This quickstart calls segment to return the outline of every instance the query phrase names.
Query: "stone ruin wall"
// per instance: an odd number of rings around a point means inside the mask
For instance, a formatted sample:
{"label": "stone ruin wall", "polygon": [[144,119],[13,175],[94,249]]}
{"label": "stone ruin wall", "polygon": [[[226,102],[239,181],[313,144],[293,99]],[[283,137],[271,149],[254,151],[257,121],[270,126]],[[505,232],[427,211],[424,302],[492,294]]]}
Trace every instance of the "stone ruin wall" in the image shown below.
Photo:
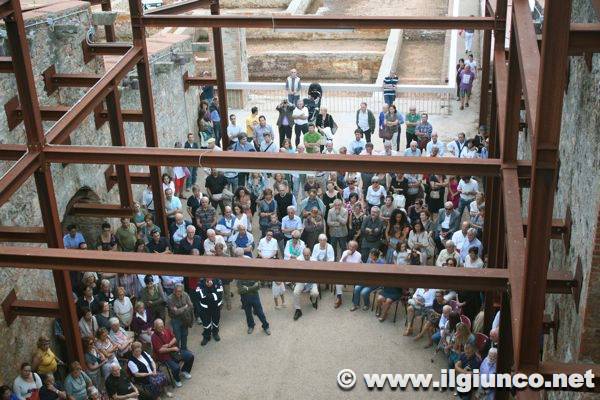
{"label": "stone ruin wall", "polygon": [[[572,232],[567,252],[561,240],[551,240],[550,269],[573,273],[579,257],[583,268],[583,281],[580,305],[578,311],[571,295],[547,295],[545,314],[553,316],[556,303],[559,307],[560,324],[557,339],[551,334],[544,336],[544,360],[561,362],[600,363],[600,321],[597,316],[600,303],[600,201],[600,109],[600,57],[597,53],[593,58],[593,66],[590,72],[583,57],[571,57],[567,91],[564,98],[563,114],[559,153],[560,161],[558,188],[555,198],[553,218],[564,218],[567,207],[571,207],[572,219]],[[590,0],[574,0],[572,21],[581,23],[598,22]],[[519,158],[531,160],[531,136],[520,133]],[[549,399],[592,399],[594,395],[574,392],[549,392]],[[528,190],[523,190],[523,197],[528,196]],[[558,350],[553,349],[556,339]],[[527,202],[523,209],[526,216]]]}
{"label": "stone ruin wall", "polygon": [[[106,67],[100,57],[86,65],[83,61],[81,44],[90,21],[89,4],[78,1],[69,1],[25,14],[25,25],[38,24],[27,29],[27,33],[37,90],[41,105],[72,105],[84,94],[86,90],[71,88],[61,89],[49,96],[44,91],[41,73],[51,65],[55,65],[57,73],[87,73],[102,74]],[[191,49],[191,37],[181,35],[160,35],[148,39],[148,48],[151,60],[151,75],[159,143],[161,147],[173,147],[175,140],[185,140],[189,130],[196,132],[195,126],[198,102],[198,89],[192,86],[184,96],[182,76],[186,69],[192,77],[195,73],[193,60],[181,66],[170,63],[170,51],[185,52]],[[38,336],[42,333],[52,335],[52,320],[46,318],[18,317],[9,328],[0,312],[0,351],[3,361],[0,366],[0,384],[11,383],[21,362],[29,361]],[[58,206],[59,215],[64,216],[69,202],[82,187],[86,187],[104,203],[117,204],[119,199],[117,186],[107,193],[104,172],[108,165],[67,165],[53,164],[52,169]],[[44,270],[26,270],[0,268],[0,302],[13,287],[20,299],[56,301],[51,272]],[[33,179],[28,182],[14,194],[10,202],[0,208],[0,225],[41,226],[42,222]],[[71,136],[72,144],[106,146],[111,144],[107,122],[97,131],[92,116],[87,118]],[[0,112],[0,143],[25,143],[23,123],[12,131],[8,130],[5,112]],[[13,74],[0,74],[0,104],[2,105],[18,94]],[[142,123],[125,123],[126,143],[131,146],[146,146]],[[139,91],[120,87],[122,109],[140,109]],[[11,166],[14,162],[0,162],[0,177]],[[48,16],[56,20],[55,30],[51,30],[45,22]],[[136,185],[133,189],[135,198],[139,199],[143,187]],[[53,122],[44,122],[44,130],[48,130]],[[112,220],[114,227],[118,221]]]}

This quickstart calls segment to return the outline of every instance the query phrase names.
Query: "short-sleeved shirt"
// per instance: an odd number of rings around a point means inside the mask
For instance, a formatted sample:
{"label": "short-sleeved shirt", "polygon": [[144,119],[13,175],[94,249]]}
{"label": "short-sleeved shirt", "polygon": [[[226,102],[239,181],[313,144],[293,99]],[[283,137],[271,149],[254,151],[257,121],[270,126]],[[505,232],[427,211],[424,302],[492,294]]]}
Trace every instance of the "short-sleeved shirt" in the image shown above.
{"label": "short-sleeved shirt", "polygon": [[216,177],[210,175],[206,178],[205,187],[210,190],[211,194],[213,195],[222,193],[227,184],[226,178],[221,174]]}
{"label": "short-sleeved shirt", "polygon": [[187,199],[187,204],[186,202],[187,207],[191,208],[191,215],[195,215],[195,214],[197,210],[200,206],[200,202],[198,198],[193,195]]}
{"label": "short-sleeved shirt", "polygon": [[254,130],[255,126],[258,126],[259,122],[259,116],[257,115],[250,114],[246,119],[246,133],[249,139],[254,137]]}
{"label": "short-sleeved shirt", "polygon": [[215,218],[216,212],[215,208],[210,205],[205,209],[202,207],[198,208],[195,213],[195,217],[199,224],[203,229],[209,229],[214,227]]}
{"label": "short-sleeved shirt", "polygon": [[171,196],[173,197],[169,200],[165,199],[165,205],[166,211],[170,213],[171,212],[177,209],[182,210],[182,205],[180,199],[176,196]]}
{"label": "short-sleeved shirt", "polygon": [[151,338],[152,347],[155,353],[155,359],[162,361],[166,361],[171,359],[170,353],[160,353],[158,350],[164,345],[169,343],[174,337],[174,336],[170,329],[165,327],[162,333],[154,332]]}
{"label": "short-sleeved shirt", "polygon": [[321,134],[317,131],[311,133],[310,131],[306,133],[305,132],[304,137],[303,137],[306,149],[306,153],[317,153],[321,150],[317,147],[310,147],[306,145],[308,144],[316,144],[320,142],[322,138]]}
{"label": "short-sleeved shirt", "polygon": [[130,224],[128,228],[121,226],[116,231],[115,235],[118,241],[118,243],[122,251],[135,251],[135,243],[137,240],[137,229],[134,224]]}
{"label": "short-sleeved shirt", "polygon": [[122,369],[118,378],[111,374],[106,378],[105,384],[108,395],[112,397],[115,395],[122,396],[133,392],[134,390],[133,385],[126,375]]}
{"label": "short-sleeved shirt", "polygon": [[194,235],[193,239],[191,244],[185,236],[179,243],[178,253],[183,254],[191,254],[193,249],[198,249],[196,250],[200,251],[202,246],[202,241],[199,235]]}
{"label": "short-sleeved shirt", "polygon": [[151,253],[163,253],[169,246],[167,239],[165,237],[161,237],[160,236],[158,244],[152,239],[150,239],[150,240],[146,246],[148,252]]}
{"label": "short-sleeved shirt", "polygon": [[479,369],[481,363],[479,359],[476,355],[471,356],[473,357],[468,358],[466,354],[462,353],[460,357],[461,365],[463,369],[468,368],[472,371],[472,370]]}
{"label": "short-sleeved shirt", "polygon": [[71,237],[70,234],[66,234],[63,238],[63,243],[65,248],[68,249],[79,249],[80,244],[85,242],[85,240],[83,236],[80,232],[77,232],[75,236],[76,237]]}
{"label": "short-sleeved shirt", "polygon": [[[409,113],[407,114],[406,115],[406,122],[414,124],[418,124],[421,119],[421,117],[419,113],[413,114]],[[416,125],[411,126],[407,124],[407,133],[412,134],[414,134],[416,129]]]}
{"label": "short-sleeved shirt", "polygon": [[469,91],[472,89],[473,81],[475,78],[475,74],[471,71],[466,72],[468,71],[463,70],[460,74],[460,89],[463,90]]}

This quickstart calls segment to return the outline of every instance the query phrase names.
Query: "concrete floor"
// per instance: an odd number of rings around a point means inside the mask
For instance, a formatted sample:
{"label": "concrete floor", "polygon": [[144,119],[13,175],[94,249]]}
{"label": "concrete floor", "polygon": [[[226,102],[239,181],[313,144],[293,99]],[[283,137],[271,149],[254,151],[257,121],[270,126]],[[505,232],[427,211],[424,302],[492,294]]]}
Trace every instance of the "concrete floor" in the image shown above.
{"label": "concrete floor", "polygon": [[[442,356],[438,354],[433,365],[430,360],[433,354],[431,349],[424,350],[425,339],[415,344],[411,338],[402,336],[404,325],[404,310],[399,306],[397,323],[393,323],[391,318],[383,323],[378,322],[373,312],[360,310],[350,313],[351,294],[349,285],[344,295],[344,304],[338,309],[333,308],[334,297],[331,292],[323,290],[323,297],[317,310],[313,309],[305,296],[302,301],[304,315],[297,321],[293,321],[292,293],[288,290],[286,297],[287,308],[275,310],[270,288],[261,289],[261,298],[264,310],[271,327],[272,335],[267,337],[260,327],[260,322],[256,319],[257,325],[252,335],[247,335],[245,318],[237,293],[232,300],[232,311],[222,311],[221,326],[221,340],[218,344],[213,340],[204,347],[199,346],[202,328],[196,325],[192,328],[188,348],[195,353],[195,364],[192,371],[193,379],[185,382],[183,387],[174,391],[175,396],[180,399],[215,398],[232,399],[275,399],[279,400],[304,398],[323,399],[364,399],[368,392],[360,378],[354,390],[345,392],[337,386],[336,377],[340,369],[352,368],[359,376],[364,373],[433,373],[437,376],[444,365]],[[392,391],[387,387],[384,391],[374,391],[367,395],[380,399],[444,399],[453,398],[452,393],[433,391]]]}

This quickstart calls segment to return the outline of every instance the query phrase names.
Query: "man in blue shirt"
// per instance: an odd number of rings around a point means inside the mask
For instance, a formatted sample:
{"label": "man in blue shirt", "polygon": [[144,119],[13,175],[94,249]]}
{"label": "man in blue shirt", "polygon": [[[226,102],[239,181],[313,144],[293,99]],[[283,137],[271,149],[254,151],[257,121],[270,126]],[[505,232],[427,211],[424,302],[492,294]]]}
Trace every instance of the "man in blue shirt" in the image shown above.
{"label": "man in blue shirt", "polygon": [[210,114],[211,119],[213,123],[213,130],[214,132],[216,145],[220,147],[221,145],[221,122],[219,111],[219,99],[215,96],[209,108]]}
{"label": "man in blue shirt", "polygon": [[293,206],[289,206],[287,209],[287,215],[282,219],[281,228],[284,235],[287,239],[292,239],[292,232],[295,230],[299,230],[301,233],[303,229],[303,224],[301,218],[295,215],[297,209]]}
{"label": "man in blue shirt", "polygon": [[68,234],[64,235],[63,240],[64,248],[69,249],[79,249],[81,244],[85,243],[85,239],[81,233],[77,231],[77,226],[74,224],[72,224],[67,227]]}

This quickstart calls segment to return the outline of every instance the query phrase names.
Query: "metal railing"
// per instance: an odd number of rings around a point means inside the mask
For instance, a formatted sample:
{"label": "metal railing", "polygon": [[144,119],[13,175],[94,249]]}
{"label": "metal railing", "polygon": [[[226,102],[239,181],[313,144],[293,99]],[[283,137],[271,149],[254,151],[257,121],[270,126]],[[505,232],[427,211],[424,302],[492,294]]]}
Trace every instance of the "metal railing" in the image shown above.
{"label": "metal railing", "polygon": [[[321,84],[323,91],[322,104],[330,113],[354,112],[362,101],[367,103],[369,108],[374,111],[380,111],[384,103],[382,86],[372,84],[361,84],[328,83]],[[449,85],[398,85],[395,104],[399,111],[406,113],[410,106],[416,106],[418,111],[433,114],[449,114],[451,102],[455,88]],[[226,82],[228,106],[233,109],[244,109],[250,106],[257,106],[261,109],[272,109],[286,97],[286,93],[284,83],[260,82]],[[304,90],[300,97],[306,96],[306,90]]]}

